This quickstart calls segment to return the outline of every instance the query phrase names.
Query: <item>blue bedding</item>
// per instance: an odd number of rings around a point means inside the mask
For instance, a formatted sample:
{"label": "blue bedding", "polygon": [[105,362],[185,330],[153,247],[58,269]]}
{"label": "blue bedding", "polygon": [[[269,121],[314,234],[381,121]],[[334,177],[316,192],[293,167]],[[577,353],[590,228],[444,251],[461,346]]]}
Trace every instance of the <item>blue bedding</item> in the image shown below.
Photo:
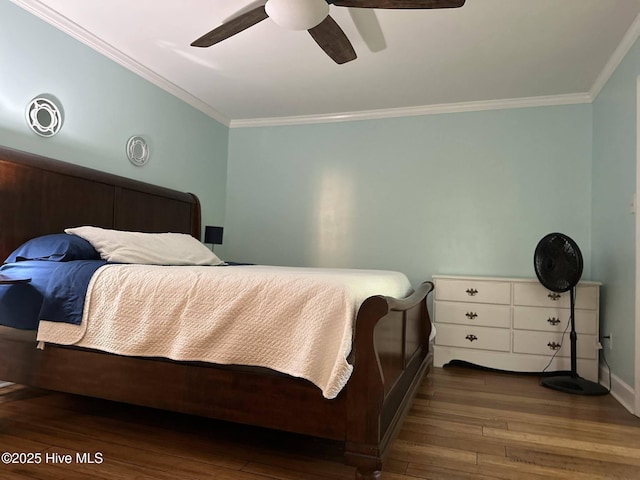
{"label": "blue bedding", "polygon": [[89,281],[94,272],[107,262],[100,260],[82,260],[63,262],[56,262],[33,260],[5,264],[0,267],[0,274],[12,278],[32,278],[29,283],[5,284],[0,285],[0,325],[21,329],[37,329],[39,319],[77,324],[81,323],[84,300]]}

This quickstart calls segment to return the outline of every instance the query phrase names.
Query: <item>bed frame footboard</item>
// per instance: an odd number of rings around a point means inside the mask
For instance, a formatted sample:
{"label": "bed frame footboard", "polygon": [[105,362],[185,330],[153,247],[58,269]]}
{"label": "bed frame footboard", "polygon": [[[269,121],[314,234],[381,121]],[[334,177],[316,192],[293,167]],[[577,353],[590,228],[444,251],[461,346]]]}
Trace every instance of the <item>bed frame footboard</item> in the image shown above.
{"label": "bed frame footboard", "polygon": [[356,323],[356,338],[352,353],[354,372],[349,381],[347,393],[347,422],[345,452],[346,463],[357,467],[356,479],[369,480],[379,479],[383,460],[410,406],[416,390],[431,364],[432,355],[429,351],[429,340],[431,325],[425,299],[435,286],[430,282],[424,282],[413,295],[403,300],[380,296],[371,297],[364,302],[359,311]]}

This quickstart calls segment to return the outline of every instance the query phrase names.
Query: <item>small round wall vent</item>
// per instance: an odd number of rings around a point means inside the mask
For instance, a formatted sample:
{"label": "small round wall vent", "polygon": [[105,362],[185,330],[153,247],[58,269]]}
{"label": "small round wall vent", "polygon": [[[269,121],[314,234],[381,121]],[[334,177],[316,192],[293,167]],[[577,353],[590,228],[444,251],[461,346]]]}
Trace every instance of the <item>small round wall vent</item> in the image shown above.
{"label": "small round wall vent", "polygon": [[144,138],[140,136],[133,136],[128,139],[126,147],[127,156],[131,163],[137,166],[144,166],[148,162],[149,158],[149,148]]}
{"label": "small round wall vent", "polygon": [[51,137],[58,133],[62,127],[63,123],[63,113],[58,101],[55,97],[47,94],[41,94],[30,101],[27,106],[26,111],[26,117],[27,123],[32,130],[37,134],[44,137]]}

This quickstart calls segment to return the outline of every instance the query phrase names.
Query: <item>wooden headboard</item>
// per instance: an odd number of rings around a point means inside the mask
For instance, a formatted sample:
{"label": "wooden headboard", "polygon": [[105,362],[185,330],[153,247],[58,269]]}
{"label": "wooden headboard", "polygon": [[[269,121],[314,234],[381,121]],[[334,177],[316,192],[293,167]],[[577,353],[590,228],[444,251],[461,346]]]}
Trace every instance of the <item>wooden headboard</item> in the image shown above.
{"label": "wooden headboard", "polygon": [[89,225],[116,229],[149,232],[173,232],[188,233],[200,240],[201,234],[201,213],[199,200],[195,195],[160,187],[76,165],[6,148],[0,146],[0,262],[6,258],[15,248],[28,239],[45,234],[62,232],[67,227]]}

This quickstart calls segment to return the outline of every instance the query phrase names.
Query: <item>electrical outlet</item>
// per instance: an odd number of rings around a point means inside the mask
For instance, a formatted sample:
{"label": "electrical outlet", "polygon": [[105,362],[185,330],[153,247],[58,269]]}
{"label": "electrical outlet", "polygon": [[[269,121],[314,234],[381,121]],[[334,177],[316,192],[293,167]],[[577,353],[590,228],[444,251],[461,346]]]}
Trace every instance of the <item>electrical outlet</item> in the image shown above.
{"label": "electrical outlet", "polygon": [[612,333],[608,333],[608,334],[602,337],[602,339],[605,344],[608,348],[610,350],[612,350],[613,346],[612,337]]}
{"label": "electrical outlet", "polygon": [[614,349],[613,348],[613,336],[611,332],[607,335],[609,336],[608,341],[608,345],[610,350]]}

